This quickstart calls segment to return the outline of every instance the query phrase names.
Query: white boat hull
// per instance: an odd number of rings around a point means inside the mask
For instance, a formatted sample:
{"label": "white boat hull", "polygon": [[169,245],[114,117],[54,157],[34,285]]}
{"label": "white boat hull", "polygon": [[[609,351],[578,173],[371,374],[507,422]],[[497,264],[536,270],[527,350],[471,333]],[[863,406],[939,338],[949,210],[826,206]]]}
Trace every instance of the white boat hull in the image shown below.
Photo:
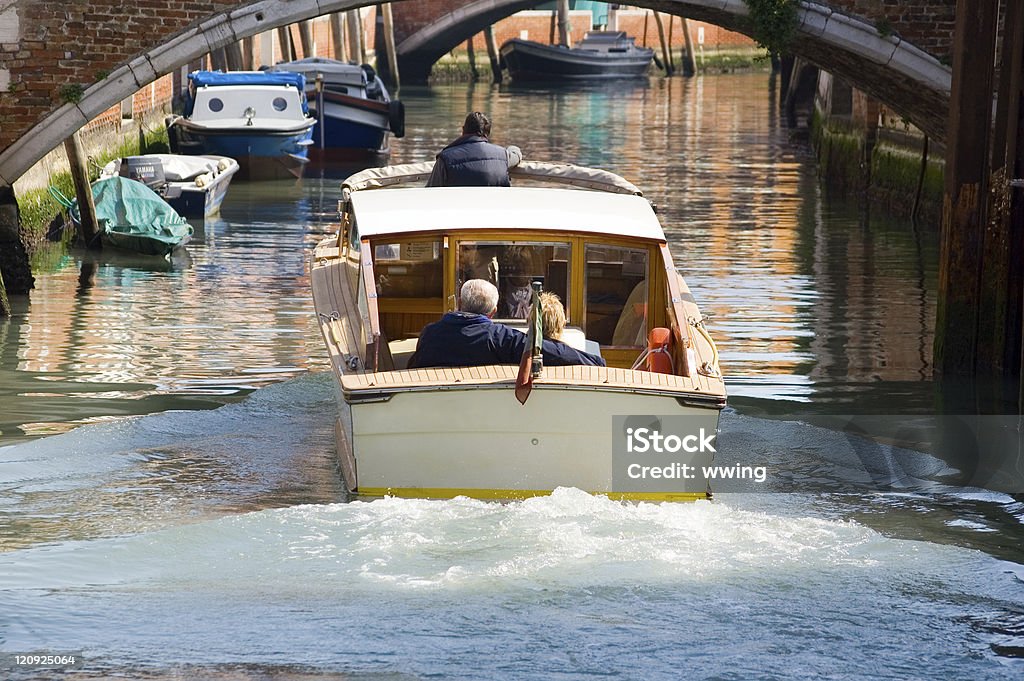
{"label": "white boat hull", "polygon": [[[574,487],[619,498],[689,499],[706,497],[708,484],[701,475],[680,483],[672,493],[652,493],[646,481],[624,479],[625,457],[613,457],[613,417],[630,414],[691,416],[709,433],[717,432],[719,408],[681,406],[674,396],[637,394],[558,385],[536,385],[525,406],[516,402],[511,385],[483,388],[406,391],[395,393],[386,401],[346,401],[341,417],[346,435],[340,443],[342,460],[354,461],[354,478],[345,481],[360,494],[429,497],[515,498],[548,493],[558,487]],[[711,463],[713,455],[707,452],[674,456],[679,463],[700,467]]]}

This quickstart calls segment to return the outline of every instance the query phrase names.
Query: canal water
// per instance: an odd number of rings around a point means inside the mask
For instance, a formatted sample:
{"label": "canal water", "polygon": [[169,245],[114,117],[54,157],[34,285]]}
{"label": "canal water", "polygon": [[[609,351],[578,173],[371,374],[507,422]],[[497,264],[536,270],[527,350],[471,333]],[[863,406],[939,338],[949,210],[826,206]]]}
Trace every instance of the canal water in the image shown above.
{"label": "canal water", "polygon": [[[334,230],[340,168],[290,183],[235,183],[218,219],[202,224],[188,250],[167,262],[58,251],[40,255],[36,289],[0,327],[0,664],[6,679],[60,675],[13,666],[11,653],[75,654],[80,678],[621,679],[945,678],[1010,679],[1024,675],[1024,504],[1013,484],[962,484],[949,460],[905,441],[858,440],[815,417],[869,413],[913,420],[937,408],[930,364],[936,288],[937,230],[888,218],[821,188],[812,152],[780,122],[768,74],[733,74],[559,90],[457,85],[404,91],[408,137],[394,142],[393,162],[425,160],[454,136],[467,110],[490,112],[496,141],[521,145],[527,157],[605,167],[633,180],[656,203],[674,254],[718,341],[730,394],[720,444],[723,460],[768,469],[762,486],[692,504],[622,504],[569,489],[522,502],[346,500],[333,455],[333,388],[311,309],[306,260],[311,245]],[[871,456],[900,464],[901,477],[871,465]]]}

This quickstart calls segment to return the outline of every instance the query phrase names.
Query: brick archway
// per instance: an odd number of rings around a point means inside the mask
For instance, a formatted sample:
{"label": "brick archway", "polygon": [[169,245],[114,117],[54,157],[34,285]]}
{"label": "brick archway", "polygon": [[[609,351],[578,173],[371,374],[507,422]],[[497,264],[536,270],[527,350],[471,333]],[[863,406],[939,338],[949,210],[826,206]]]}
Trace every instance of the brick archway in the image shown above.
{"label": "brick archway", "polygon": [[[20,77],[13,90],[0,89],[0,184],[11,184],[44,155],[95,116],[162,75],[213,50],[249,36],[320,15],[371,5],[365,0],[233,0],[152,0],[146,3],[123,3],[118,0],[11,0],[0,4],[0,73],[14,73]],[[802,2],[796,53],[892,106],[938,141],[944,139],[951,73],[937,58],[947,56],[952,40],[954,0],[914,0],[898,3],[887,0],[832,0],[828,3]],[[414,72],[485,26],[530,4],[521,0],[396,0],[394,7],[401,62]],[[747,5],[741,0],[637,0],[636,5],[705,21],[744,33]],[[60,84],[83,84],[84,90],[78,102],[60,103]],[[894,22],[886,12],[899,13]]]}
{"label": "brick archway", "polygon": [[[800,11],[798,35],[793,45],[794,54],[818,65],[889,105],[937,140],[944,140],[952,72],[935,56],[901,36],[897,29],[884,15],[851,15],[842,12],[877,10],[884,4],[867,0],[835,0],[830,4],[803,2]],[[424,81],[432,64],[444,54],[498,19],[534,5],[528,0],[476,0],[466,3],[447,2],[449,12],[437,14],[432,22],[413,27],[403,22],[398,48],[400,69],[406,79]],[[707,22],[741,33],[747,32],[747,6],[743,0],[633,0],[633,5]],[[919,0],[902,3],[906,16],[915,18],[912,32],[927,46],[945,57],[951,44],[953,27],[952,0]],[[921,30],[916,21],[928,17],[941,17],[935,34]]]}

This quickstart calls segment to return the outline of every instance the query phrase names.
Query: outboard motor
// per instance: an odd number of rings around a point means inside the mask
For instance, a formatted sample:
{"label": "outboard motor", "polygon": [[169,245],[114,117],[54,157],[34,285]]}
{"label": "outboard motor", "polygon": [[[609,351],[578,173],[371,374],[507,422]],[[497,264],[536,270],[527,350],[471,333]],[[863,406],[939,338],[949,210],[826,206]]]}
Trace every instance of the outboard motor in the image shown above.
{"label": "outboard motor", "polygon": [[166,184],[165,173],[161,162],[158,158],[136,157],[127,157],[122,160],[118,175],[141,182],[152,189],[157,189]]}

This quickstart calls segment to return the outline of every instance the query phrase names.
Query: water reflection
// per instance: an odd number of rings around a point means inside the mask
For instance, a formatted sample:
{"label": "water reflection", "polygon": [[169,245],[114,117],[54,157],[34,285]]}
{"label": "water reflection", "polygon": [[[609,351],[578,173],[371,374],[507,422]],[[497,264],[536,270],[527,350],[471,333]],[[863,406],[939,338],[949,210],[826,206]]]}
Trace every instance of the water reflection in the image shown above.
{"label": "water reflection", "polygon": [[[637,183],[657,206],[677,262],[706,314],[719,345],[733,404],[754,411],[830,410],[848,414],[866,405],[888,413],[932,410],[931,355],[937,253],[935,232],[862,211],[857,204],[823,193],[809,149],[793,143],[779,123],[772,80],[762,73],[690,79],[668,79],[564,88],[451,86],[403,89],[408,121],[406,138],[392,141],[391,163],[427,161],[456,135],[467,111],[480,109],[492,115],[495,142],[519,144],[527,157],[606,167]],[[0,437],[55,432],[95,418],[216,404],[326,363],[310,310],[306,261],[309,247],[336,226],[339,180],[362,165],[314,168],[304,180],[233,184],[219,218],[199,224],[188,250],[169,261],[71,253],[49,272],[41,272],[30,302],[16,301],[15,317],[0,322],[6,343],[0,370]]]}

